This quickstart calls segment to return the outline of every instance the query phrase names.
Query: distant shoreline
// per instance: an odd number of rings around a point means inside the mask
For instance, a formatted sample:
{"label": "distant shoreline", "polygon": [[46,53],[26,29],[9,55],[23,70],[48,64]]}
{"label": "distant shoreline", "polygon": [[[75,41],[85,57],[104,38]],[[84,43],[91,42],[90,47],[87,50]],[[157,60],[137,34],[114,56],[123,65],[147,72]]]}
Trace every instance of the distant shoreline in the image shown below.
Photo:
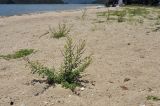
{"label": "distant shoreline", "polygon": [[70,3],[77,4],[91,4],[100,3],[104,3],[107,1],[103,0],[1,0],[0,3],[1,4],[72,4]]}
{"label": "distant shoreline", "polygon": [[31,13],[27,13],[14,15],[4,16],[0,16],[0,18],[4,18],[18,16],[24,16],[37,15],[48,13],[54,13],[67,12],[79,11],[81,9],[77,9],[75,10],[63,10],[51,11],[37,12]]}

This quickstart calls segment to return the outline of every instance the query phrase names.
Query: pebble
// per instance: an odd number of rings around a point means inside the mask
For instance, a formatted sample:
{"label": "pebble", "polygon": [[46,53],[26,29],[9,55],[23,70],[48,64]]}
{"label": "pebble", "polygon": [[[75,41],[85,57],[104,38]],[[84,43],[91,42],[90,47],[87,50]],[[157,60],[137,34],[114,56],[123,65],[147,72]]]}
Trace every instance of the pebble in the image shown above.
{"label": "pebble", "polygon": [[141,104],[138,106],[147,106],[145,104]]}
{"label": "pebble", "polygon": [[48,104],[48,102],[44,101],[44,104]]}
{"label": "pebble", "polygon": [[23,102],[20,106],[26,106]]}
{"label": "pebble", "polygon": [[83,87],[81,87],[80,90],[82,91],[86,88]]}

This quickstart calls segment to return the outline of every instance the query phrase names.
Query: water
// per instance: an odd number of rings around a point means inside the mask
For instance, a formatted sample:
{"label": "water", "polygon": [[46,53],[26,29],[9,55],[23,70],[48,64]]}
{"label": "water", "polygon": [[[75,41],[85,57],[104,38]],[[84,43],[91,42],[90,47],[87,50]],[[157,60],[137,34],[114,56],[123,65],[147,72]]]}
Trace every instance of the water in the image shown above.
{"label": "water", "polygon": [[74,3],[72,4],[83,4],[81,3],[85,4],[88,4],[93,2],[97,0],[62,0],[65,2],[70,4]]}
{"label": "water", "polygon": [[82,9],[88,6],[93,6],[93,4],[0,4],[0,16],[7,16],[18,15],[32,13],[38,13],[50,11],[56,11],[69,10]]}

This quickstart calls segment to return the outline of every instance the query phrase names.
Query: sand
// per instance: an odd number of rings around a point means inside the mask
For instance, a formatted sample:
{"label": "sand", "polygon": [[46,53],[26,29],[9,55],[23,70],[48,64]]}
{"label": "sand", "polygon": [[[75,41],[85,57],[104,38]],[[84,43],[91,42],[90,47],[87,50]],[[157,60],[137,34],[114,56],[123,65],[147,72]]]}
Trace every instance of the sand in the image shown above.
{"label": "sand", "polygon": [[101,8],[97,9],[95,8],[88,8],[87,15],[83,21],[81,18],[82,14],[81,10],[57,12],[50,12],[39,14],[24,15],[20,16],[2,17],[0,19],[0,54],[7,54],[12,53],[20,49],[25,49],[25,48],[38,50],[37,52],[27,57],[31,60],[37,60],[46,66],[58,68],[62,62],[63,58],[61,52],[65,43],[65,38],[56,39],[50,37],[50,34],[41,36],[49,30],[49,26],[56,28],[59,23],[65,23],[69,26],[71,26],[71,30],[70,34],[76,43],[81,39],[87,40],[86,47],[86,54],[93,53],[93,63],[85,70],[83,79],[89,81],[83,91],[80,91],[80,95],[78,96],[72,93],[69,89],[65,89],[58,85],[50,87],[46,84],[37,82],[35,81],[43,79],[40,76],[31,74],[31,68],[26,67],[26,63],[23,59],[5,60],[0,58],[0,106],[9,106],[13,103],[13,106],[160,106],[160,101],[147,100],[146,97],[151,95],[160,97],[160,85],[159,81],[160,77],[160,31],[155,32],[151,30],[154,27],[152,22],[148,21],[141,24],[131,24],[127,22],[118,23],[116,22],[110,22],[96,23],[97,15],[96,17],[96,12],[101,11],[106,11],[108,8]]}

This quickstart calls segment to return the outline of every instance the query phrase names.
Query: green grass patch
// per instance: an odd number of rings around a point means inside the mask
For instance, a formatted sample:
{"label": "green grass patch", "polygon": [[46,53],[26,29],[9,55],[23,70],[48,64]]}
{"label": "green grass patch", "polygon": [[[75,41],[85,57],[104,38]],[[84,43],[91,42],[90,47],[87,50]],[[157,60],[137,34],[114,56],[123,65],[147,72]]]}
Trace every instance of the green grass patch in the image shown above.
{"label": "green grass patch", "polygon": [[156,101],[160,101],[160,98],[159,97],[150,95],[151,96],[147,96],[146,99],[149,100]]}
{"label": "green grass patch", "polygon": [[0,58],[6,59],[7,60],[21,58],[27,56],[33,53],[34,51],[34,49],[21,49],[21,50],[14,52],[16,53],[4,55],[0,55]]}
{"label": "green grass patch", "polygon": [[142,22],[142,18],[140,21],[139,17],[143,17],[144,19],[149,13],[150,15],[150,11],[147,9],[142,7],[134,8],[130,8],[126,7],[118,10],[111,10],[107,9],[109,10],[102,12],[97,12],[97,17],[98,17],[106,18],[106,21],[111,20],[117,20],[117,22],[133,21],[136,21],[140,23],[144,23]]}
{"label": "green grass patch", "polygon": [[125,8],[125,10],[126,10],[128,15],[133,16],[143,16],[144,17],[150,13],[147,9],[142,7],[137,7],[139,8]]}

